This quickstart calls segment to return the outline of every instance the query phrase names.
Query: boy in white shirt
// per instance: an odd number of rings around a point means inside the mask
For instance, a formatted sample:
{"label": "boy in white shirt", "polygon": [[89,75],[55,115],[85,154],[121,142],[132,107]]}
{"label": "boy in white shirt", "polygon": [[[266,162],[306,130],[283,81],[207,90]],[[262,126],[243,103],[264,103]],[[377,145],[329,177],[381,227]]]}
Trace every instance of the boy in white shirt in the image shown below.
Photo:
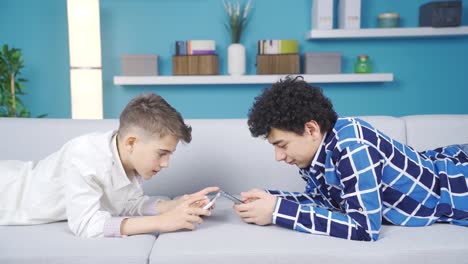
{"label": "boy in white shirt", "polygon": [[198,192],[169,201],[153,200],[143,194],[141,183],[141,179],[149,180],[162,169],[168,167],[171,154],[175,151],[179,140],[189,143],[191,139],[191,127],[187,126],[180,114],[161,97],[154,94],[147,94],[136,97],[126,106],[121,115],[119,129],[105,133],[94,133],[81,136],[67,142],[61,149],[35,164],[31,162],[15,161],[0,161],[0,225],[20,225],[39,224],[67,220],[71,230],[76,236],[87,237],[118,236],[157,232],[168,232],[184,229],[194,230],[196,223],[202,223],[202,217],[211,213],[202,207],[208,203],[207,194],[218,190],[218,187],[208,187]]}

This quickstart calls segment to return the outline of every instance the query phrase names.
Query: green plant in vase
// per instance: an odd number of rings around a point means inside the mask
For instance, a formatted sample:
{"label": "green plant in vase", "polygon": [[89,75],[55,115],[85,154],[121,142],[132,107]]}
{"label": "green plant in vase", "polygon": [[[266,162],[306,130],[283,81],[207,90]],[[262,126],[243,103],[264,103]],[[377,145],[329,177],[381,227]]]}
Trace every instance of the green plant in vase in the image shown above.
{"label": "green plant in vase", "polygon": [[251,0],[249,0],[243,7],[238,1],[234,4],[224,1],[224,6],[228,19],[227,23],[224,24],[231,36],[231,43],[228,48],[228,73],[231,75],[241,75],[245,74],[245,66],[246,62],[245,53],[245,47],[240,43],[242,34],[247,26],[249,17],[249,12],[251,9]]}
{"label": "green plant in vase", "polygon": [[[5,44],[0,51],[0,117],[31,117],[31,114],[24,104],[19,95],[25,95],[25,88],[24,83],[28,81],[21,77],[21,71],[24,67],[24,59],[21,50],[17,48],[10,48]],[[42,115],[38,117],[43,117],[47,115]]]}
{"label": "green plant in vase", "polygon": [[238,0],[234,5],[233,3],[224,1],[224,7],[226,11],[228,18],[228,23],[225,24],[226,29],[231,33],[231,43],[240,43],[241,38],[243,30],[247,27],[248,21],[248,17],[251,6],[251,0],[249,0],[246,5],[242,7]]}

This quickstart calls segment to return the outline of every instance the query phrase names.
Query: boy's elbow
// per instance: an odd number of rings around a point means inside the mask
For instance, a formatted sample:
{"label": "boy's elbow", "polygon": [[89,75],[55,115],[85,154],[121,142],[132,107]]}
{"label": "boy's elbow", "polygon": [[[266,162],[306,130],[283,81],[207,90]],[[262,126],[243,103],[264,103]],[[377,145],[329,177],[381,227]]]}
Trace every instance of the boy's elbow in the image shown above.
{"label": "boy's elbow", "polygon": [[374,234],[370,237],[373,239],[369,240],[374,242],[378,240],[379,238],[379,234],[377,233],[378,234]]}
{"label": "boy's elbow", "polygon": [[355,233],[351,236],[351,240],[364,241],[373,242],[378,240],[379,238],[379,233],[371,230],[367,230],[362,228],[358,228]]}
{"label": "boy's elbow", "polygon": [[70,230],[75,236],[83,238],[95,238],[102,237],[104,236],[102,231],[94,230],[87,225],[83,223],[74,223],[71,221],[69,221],[68,224]]}

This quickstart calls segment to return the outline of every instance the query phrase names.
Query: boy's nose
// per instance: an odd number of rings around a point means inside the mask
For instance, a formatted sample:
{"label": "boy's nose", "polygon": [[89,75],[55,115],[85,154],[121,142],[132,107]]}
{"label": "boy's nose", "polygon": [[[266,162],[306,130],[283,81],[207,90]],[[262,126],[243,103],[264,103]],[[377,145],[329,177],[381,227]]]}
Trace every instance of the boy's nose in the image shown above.
{"label": "boy's nose", "polygon": [[275,150],[275,158],[278,162],[279,161],[285,160],[286,156],[285,153],[279,150]]}
{"label": "boy's nose", "polygon": [[161,166],[159,167],[166,168],[169,166],[169,160],[168,159],[163,161],[159,164]]}

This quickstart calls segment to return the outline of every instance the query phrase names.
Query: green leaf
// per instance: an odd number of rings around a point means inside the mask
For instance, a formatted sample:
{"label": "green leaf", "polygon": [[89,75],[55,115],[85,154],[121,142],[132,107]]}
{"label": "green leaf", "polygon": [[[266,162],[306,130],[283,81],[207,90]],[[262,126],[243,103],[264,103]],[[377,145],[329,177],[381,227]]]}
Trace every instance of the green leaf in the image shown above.
{"label": "green leaf", "polygon": [[17,50],[15,50],[12,57],[13,57],[14,60],[19,61],[21,55],[19,51]]}
{"label": "green leaf", "polygon": [[31,113],[26,109],[24,109],[26,108],[22,109],[19,115],[21,117],[31,117]]}
{"label": "green leaf", "polygon": [[24,105],[23,101],[19,98],[16,98],[16,100],[17,104],[22,105]]}
{"label": "green leaf", "polygon": [[[6,43],[1,47],[0,56],[0,116],[8,116],[13,117],[17,116],[22,117],[31,117],[31,114],[24,104],[19,95],[24,95],[26,88],[23,83],[29,81],[21,76],[21,71],[24,67],[25,60],[22,54],[21,48],[10,48]],[[12,73],[15,80],[15,99],[12,98],[11,89],[11,75]],[[13,104],[15,104],[15,109],[13,109]]]}

